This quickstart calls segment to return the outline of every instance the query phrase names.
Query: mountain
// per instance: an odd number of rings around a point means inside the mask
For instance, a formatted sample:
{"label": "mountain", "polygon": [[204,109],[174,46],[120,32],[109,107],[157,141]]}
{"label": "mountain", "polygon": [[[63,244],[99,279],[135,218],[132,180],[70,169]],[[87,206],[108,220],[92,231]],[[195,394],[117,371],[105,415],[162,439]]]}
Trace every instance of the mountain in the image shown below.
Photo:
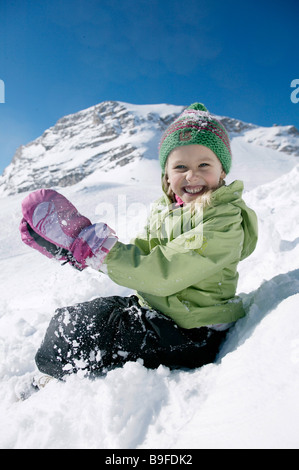
{"label": "mountain", "polygon": [[32,190],[39,187],[59,186],[63,187],[75,184],[85,178],[96,170],[100,170],[105,173],[116,167],[121,167],[141,158],[156,158],[159,137],[163,131],[169,124],[181,111],[183,107],[167,105],[135,106],[123,103],[109,101],[68,116],[63,117],[52,127],[44,132],[42,136],[26,145],[19,147],[11,163],[5,170],[0,182],[0,194],[10,194]]}
{"label": "mountain", "polygon": [[[20,402],[20,394],[27,390],[36,371],[34,357],[56,308],[91,300],[99,296],[130,295],[131,291],[114,283],[105,275],[89,268],[81,272],[44,257],[21,242],[18,228],[21,220],[21,205],[27,176],[37,173],[39,158],[32,154],[36,144],[28,144],[26,158],[16,158],[6,171],[11,172],[10,185],[2,184],[3,194],[0,200],[0,286],[0,449],[109,449],[117,455],[117,449],[129,449],[131,457],[137,449],[148,449],[154,456],[162,449],[170,449],[168,454],[193,455],[193,449],[284,449],[299,448],[299,412],[298,401],[299,379],[299,268],[299,163],[297,157],[298,137],[291,126],[263,128],[223,116],[232,138],[233,168],[227,179],[241,178],[245,184],[244,200],[256,211],[259,222],[259,239],[255,252],[239,264],[238,294],[242,297],[247,313],[230,331],[215,363],[191,371],[183,370],[172,371],[162,366],[155,370],[146,370],[140,362],[128,363],[123,367],[109,372],[107,376],[90,381],[79,374],[67,378],[65,382],[53,380],[42,390]],[[160,191],[160,170],[156,155],[156,143],[164,125],[160,118],[171,119],[181,108],[156,105],[156,109],[109,102],[104,109],[118,110],[118,116],[126,114],[132,128],[121,124],[126,139],[121,140],[120,121],[115,120],[114,144],[116,150],[131,137],[135,139],[136,151],[131,153],[132,159],[122,166],[107,153],[104,157],[111,168],[94,166],[94,171],[71,185],[57,187],[80,211],[94,222],[105,221],[116,231],[121,241],[126,242],[142,229],[149,207]],[[46,132],[49,148],[41,153],[40,162],[45,174],[49,165],[62,177],[79,167],[79,154],[82,164],[104,147],[75,149],[66,156],[72,138],[74,145],[87,145],[101,128],[89,129],[87,115],[105,104],[78,113],[81,118],[67,117],[68,127],[60,126],[59,135],[65,134],[65,139],[60,142],[53,129]],[[114,119],[107,111],[106,125]],[[38,185],[47,177],[40,172]],[[16,189],[17,181],[24,184]]]}
{"label": "mountain", "polygon": [[[33,190],[41,187],[72,186],[97,171],[100,177],[107,179],[107,172],[128,165],[141,159],[157,159],[159,141],[162,133],[170,123],[185,108],[181,106],[167,105],[133,105],[121,102],[107,101],[74,114],[63,117],[52,127],[44,132],[40,137],[18,149],[11,163],[0,178],[0,196]],[[237,119],[217,116],[230,134],[233,144],[237,144],[237,153],[240,137],[243,145],[249,144],[248,151],[253,154],[256,147],[261,146],[278,151],[287,156],[299,156],[299,131],[293,126],[275,126],[267,128],[245,123]]]}

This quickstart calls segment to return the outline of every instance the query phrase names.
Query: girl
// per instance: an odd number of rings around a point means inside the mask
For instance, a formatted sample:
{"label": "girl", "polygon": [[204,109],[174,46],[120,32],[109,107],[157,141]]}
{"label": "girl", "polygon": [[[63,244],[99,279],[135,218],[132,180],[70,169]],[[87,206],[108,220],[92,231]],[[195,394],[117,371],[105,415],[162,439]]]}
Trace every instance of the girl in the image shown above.
{"label": "girl", "polygon": [[104,272],[117,284],[136,290],[136,295],[124,297],[113,296],[58,309],[49,326],[43,342],[36,355],[36,362],[40,371],[57,378],[82,370],[89,376],[98,376],[128,361],[142,360],[145,367],[155,368],[162,364],[171,368],[195,368],[215,360],[221,343],[234,322],[245,315],[241,300],[235,296],[238,278],[237,263],[252,253],[257,243],[257,221],[255,213],[247,207],[242,198],[243,184],[238,180],[226,187],[224,180],[231,167],[231,152],[229,138],[224,128],[202,104],[196,103],[188,108],[171,124],[162,137],[159,152],[159,157],[162,170],[163,194],[154,205],[144,233],[129,244],[123,244],[105,223],[93,224],[78,213],[74,206],[61,195],[52,190],[38,190],[28,195],[22,203],[23,217],[20,228],[23,241],[47,256],[67,261],[80,270],[89,266]]}

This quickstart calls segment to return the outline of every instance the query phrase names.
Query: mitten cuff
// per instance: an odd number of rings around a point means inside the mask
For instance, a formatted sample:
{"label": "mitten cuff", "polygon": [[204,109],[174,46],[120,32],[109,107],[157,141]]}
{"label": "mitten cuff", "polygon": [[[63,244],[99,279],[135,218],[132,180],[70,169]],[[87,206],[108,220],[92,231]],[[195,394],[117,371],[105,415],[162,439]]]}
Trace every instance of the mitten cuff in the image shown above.
{"label": "mitten cuff", "polygon": [[93,268],[94,269],[98,270],[102,270],[104,261],[107,255],[116,243],[118,241],[118,237],[111,235],[109,237],[104,243],[99,251],[98,251],[96,255],[86,259],[86,265]]}
{"label": "mitten cuff", "polygon": [[97,223],[84,228],[71,246],[71,251],[73,256],[82,267],[83,268],[89,266],[99,270],[105,258],[118,239],[114,232],[107,224],[101,223]]}

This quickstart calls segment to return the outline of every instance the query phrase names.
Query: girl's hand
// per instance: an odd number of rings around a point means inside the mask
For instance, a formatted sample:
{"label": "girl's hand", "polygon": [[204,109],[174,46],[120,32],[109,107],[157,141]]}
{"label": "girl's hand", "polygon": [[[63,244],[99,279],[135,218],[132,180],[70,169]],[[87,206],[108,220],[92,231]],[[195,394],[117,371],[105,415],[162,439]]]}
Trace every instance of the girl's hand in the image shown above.
{"label": "girl's hand", "polygon": [[116,233],[105,224],[101,223],[92,225],[89,219],[81,215],[73,205],[62,195],[53,190],[47,189],[41,189],[31,193],[22,201],[22,208],[23,218],[20,225],[20,229],[22,241],[31,247],[48,257],[68,262],[81,271],[89,265],[98,270],[103,262],[105,257],[117,240]]}

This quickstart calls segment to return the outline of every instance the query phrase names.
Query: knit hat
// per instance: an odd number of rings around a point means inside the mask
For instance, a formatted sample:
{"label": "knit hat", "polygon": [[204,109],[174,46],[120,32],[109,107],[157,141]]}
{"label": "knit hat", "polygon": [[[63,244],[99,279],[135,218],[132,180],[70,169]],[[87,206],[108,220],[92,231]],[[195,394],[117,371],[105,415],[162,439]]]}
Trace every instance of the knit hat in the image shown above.
{"label": "knit hat", "polygon": [[214,152],[220,161],[226,174],[230,171],[232,155],[231,153],[229,137],[224,127],[206,108],[202,103],[194,103],[187,108],[166,130],[162,137],[159,148],[159,158],[163,173],[164,173],[166,162],[169,154],[174,148],[186,145],[199,144],[207,147]]}

